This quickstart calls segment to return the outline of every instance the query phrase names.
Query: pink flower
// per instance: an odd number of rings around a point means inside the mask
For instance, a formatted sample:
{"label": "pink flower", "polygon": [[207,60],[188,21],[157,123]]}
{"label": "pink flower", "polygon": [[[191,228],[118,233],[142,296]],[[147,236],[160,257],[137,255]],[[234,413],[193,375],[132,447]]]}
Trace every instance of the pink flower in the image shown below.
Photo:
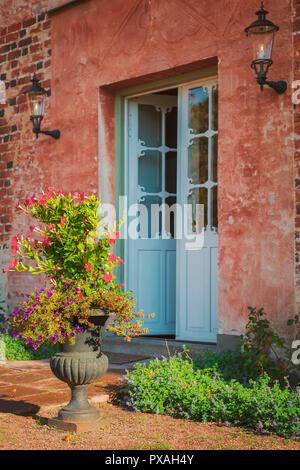
{"label": "pink flower", "polygon": [[55,272],[56,271],[60,270],[59,269],[59,268],[56,264],[54,267]]}
{"label": "pink flower", "polygon": [[37,200],[35,196],[30,196],[32,197],[27,198],[24,203],[25,207],[29,207],[36,204],[37,202]]}
{"label": "pink flower", "polygon": [[51,243],[50,240],[48,236],[47,236],[43,238],[42,241],[42,245],[48,247],[52,244]]}
{"label": "pink flower", "polygon": [[119,264],[120,263],[124,264],[124,261],[119,257],[117,257],[116,260]]}
{"label": "pink flower", "polygon": [[110,282],[112,279],[112,275],[110,274],[104,274],[102,278],[105,282]]}
{"label": "pink flower", "polygon": [[53,187],[48,187],[48,192],[45,196],[45,197],[47,200],[53,197],[54,193],[53,195]]}
{"label": "pink flower", "polygon": [[14,209],[15,211],[21,208],[20,202],[17,202],[15,206],[14,205]]}
{"label": "pink flower", "polygon": [[258,313],[258,311],[259,310],[255,309],[254,308],[253,313]]}
{"label": "pink flower", "polygon": [[86,266],[85,264],[85,268],[87,271],[91,271],[93,268],[93,267],[89,262]]}
{"label": "pink flower", "polygon": [[13,259],[9,262],[8,267],[10,268],[14,268],[18,265],[18,261],[14,259]]}
{"label": "pink flower", "polygon": [[121,287],[125,286],[125,283],[117,284]]}
{"label": "pink flower", "polygon": [[60,222],[61,226],[63,227],[67,219],[66,217],[61,217]]}
{"label": "pink flower", "polygon": [[34,231],[37,226],[38,225],[33,224],[35,225],[29,227],[28,234],[30,234]]}
{"label": "pink flower", "polygon": [[117,258],[114,254],[109,254],[108,259],[108,261],[113,262],[115,262]]}
{"label": "pink flower", "polygon": [[112,234],[107,233],[106,235],[108,239],[109,244],[111,244],[111,245],[116,243],[116,239],[119,239],[119,232],[117,231],[115,232],[110,233]]}
{"label": "pink flower", "polygon": [[11,251],[10,249],[10,253],[14,254],[18,251],[18,247],[16,246],[12,246]]}
{"label": "pink flower", "polygon": [[6,272],[8,272],[8,269],[7,268],[3,268],[2,271],[4,275]]}
{"label": "pink flower", "polygon": [[18,245],[18,241],[20,237],[20,234],[17,234],[16,236],[12,238],[11,243],[12,246],[16,246]]}

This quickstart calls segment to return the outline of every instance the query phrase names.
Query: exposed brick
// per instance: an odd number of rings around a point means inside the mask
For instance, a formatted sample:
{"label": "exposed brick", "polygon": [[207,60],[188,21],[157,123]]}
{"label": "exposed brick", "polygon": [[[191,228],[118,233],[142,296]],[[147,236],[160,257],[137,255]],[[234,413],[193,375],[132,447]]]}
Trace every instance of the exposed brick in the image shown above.
{"label": "exposed brick", "polygon": [[32,37],[30,37],[20,40],[18,44],[20,48],[21,47],[26,46],[31,44],[32,42]]}
{"label": "exposed brick", "polygon": [[10,52],[7,57],[8,57],[8,60],[12,60],[17,58],[20,57],[21,53],[21,51],[19,50],[15,50],[17,51]]}
{"label": "exposed brick", "polygon": [[9,106],[12,106],[16,104],[16,97],[12,98],[9,100]]}
{"label": "exposed brick", "polygon": [[43,30],[49,29],[50,27],[51,22],[49,21],[51,20],[47,21],[43,24]]}
{"label": "exposed brick", "polygon": [[23,22],[23,28],[26,28],[35,24],[36,22],[36,18],[30,18],[24,21]]}
{"label": "exposed brick", "polygon": [[17,40],[19,36],[17,32],[13,33],[11,33],[6,36],[6,43],[11,43],[9,42],[15,41]]}
{"label": "exposed brick", "polygon": [[19,33],[19,37],[22,38],[26,35],[27,31],[26,29],[22,29]]}
{"label": "exposed brick", "polygon": [[15,24],[14,24],[10,26],[8,26],[7,31],[9,33],[16,32],[14,31],[19,31],[22,25],[21,23],[17,23]]}

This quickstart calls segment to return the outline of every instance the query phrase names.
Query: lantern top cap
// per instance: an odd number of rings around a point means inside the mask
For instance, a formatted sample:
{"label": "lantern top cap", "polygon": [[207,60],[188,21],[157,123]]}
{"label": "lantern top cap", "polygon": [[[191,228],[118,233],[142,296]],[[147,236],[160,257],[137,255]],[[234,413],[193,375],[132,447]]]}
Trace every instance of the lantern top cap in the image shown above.
{"label": "lantern top cap", "polygon": [[40,93],[45,94],[46,92],[41,86],[39,81],[37,78],[35,72],[33,75],[33,78],[31,79],[32,85],[27,88],[24,93]]}
{"label": "lantern top cap", "polygon": [[261,34],[266,33],[275,32],[279,30],[279,27],[272,22],[266,19],[266,15],[269,13],[264,9],[264,5],[262,1],[260,10],[256,12],[258,19],[248,26],[245,30],[246,34],[248,35],[252,33],[253,34]]}

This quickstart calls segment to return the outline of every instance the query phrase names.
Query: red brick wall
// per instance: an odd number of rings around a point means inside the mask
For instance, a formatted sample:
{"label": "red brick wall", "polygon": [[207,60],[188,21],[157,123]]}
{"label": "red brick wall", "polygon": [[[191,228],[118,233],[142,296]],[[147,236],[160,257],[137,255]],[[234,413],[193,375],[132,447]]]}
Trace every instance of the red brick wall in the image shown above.
{"label": "red brick wall", "polygon": [[[296,299],[296,312],[300,313],[300,105],[294,104],[294,129],[295,163],[294,171],[295,169],[295,277]],[[294,55],[294,80],[300,80],[300,0],[293,0],[294,11],[293,12],[293,33]]]}
{"label": "red brick wall", "polygon": [[[14,213],[13,208],[17,199],[23,196],[24,192],[22,184],[22,179],[31,163],[26,161],[27,155],[26,148],[33,145],[34,137],[31,124],[28,117],[26,99],[23,91],[29,86],[34,71],[44,87],[51,95],[50,67],[51,63],[51,48],[50,21],[42,11],[36,16],[28,17],[28,12],[24,9],[15,16],[11,15],[9,19],[15,22],[6,26],[2,22],[0,32],[0,79],[6,83],[6,104],[0,105],[0,198],[1,202],[0,209],[0,260],[2,266],[9,257],[9,241],[12,236],[14,221]],[[0,307],[4,297],[8,297],[7,288],[7,277],[0,273]],[[23,19],[16,22],[14,21],[23,14]],[[12,297],[18,294],[18,285]]]}

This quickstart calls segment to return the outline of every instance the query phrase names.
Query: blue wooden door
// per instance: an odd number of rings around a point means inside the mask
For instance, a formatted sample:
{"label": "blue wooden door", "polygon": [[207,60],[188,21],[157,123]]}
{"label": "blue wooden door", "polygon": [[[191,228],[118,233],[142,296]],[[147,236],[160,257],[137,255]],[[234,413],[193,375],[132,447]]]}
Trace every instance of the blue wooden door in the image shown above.
{"label": "blue wooden door", "polygon": [[180,143],[178,147],[179,152],[178,177],[178,199],[180,206],[187,208],[182,219],[182,237],[177,243],[177,294],[176,335],[177,339],[207,342],[215,342],[218,329],[217,304],[218,298],[218,214],[217,193],[218,111],[218,94],[217,81],[212,79],[179,88]]}
{"label": "blue wooden door", "polygon": [[128,230],[126,265],[127,265],[126,280],[127,287],[133,290],[133,295],[137,300],[137,308],[143,310],[146,314],[155,313],[155,317],[145,321],[144,326],[149,328],[149,334],[154,335],[175,334],[176,298],[176,242],[174,238],[175,224],[172,206],[177,202],[177,134],[174,140],[174,132],[168,132],[168,122],[175,122],[175,132],[177,132],[177,97],[157,94],[140,96],[139,98],[128,99],[128,156],[127,160]]}

